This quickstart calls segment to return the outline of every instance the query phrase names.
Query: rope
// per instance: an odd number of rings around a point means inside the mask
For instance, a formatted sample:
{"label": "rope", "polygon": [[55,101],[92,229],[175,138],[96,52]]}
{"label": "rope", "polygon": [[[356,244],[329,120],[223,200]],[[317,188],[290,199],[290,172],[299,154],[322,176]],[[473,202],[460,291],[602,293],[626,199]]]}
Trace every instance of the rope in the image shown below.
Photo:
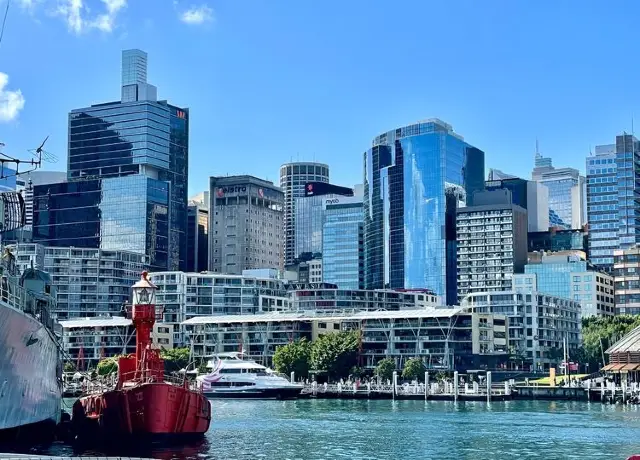
{"label": "rope", "polygon": [[4,16],[2,24],[2,28],[0,30],[0,45],[1,43],[3,38],[5,27],[7,17],[10,3],[10,0],[7,0],[7,4],[5,10]]}

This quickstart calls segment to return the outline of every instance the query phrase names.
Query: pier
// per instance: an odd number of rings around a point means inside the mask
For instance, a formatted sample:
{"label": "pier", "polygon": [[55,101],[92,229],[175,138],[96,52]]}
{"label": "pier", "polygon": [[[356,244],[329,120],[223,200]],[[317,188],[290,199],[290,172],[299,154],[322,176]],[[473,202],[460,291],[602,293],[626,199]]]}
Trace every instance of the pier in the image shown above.
{"label": "pier", "polygon": [[410,400],[440,400],[463,401],[503,401],[513,398],[512,386],[510,382],[505,382],[501,384],[492,384],[491,372],[488,372],[484,385],[474,381],[460,385],[457,371],[451,381],[430,382],[429,373],[425,373],[424,382],[398,383],[398,373],[394,372],[392,382],[385,384],[369,382],[362,384],[355,383],[319,384],[315,382],[306,385],[299,397],[306,398],[331,399],[387,399]]}

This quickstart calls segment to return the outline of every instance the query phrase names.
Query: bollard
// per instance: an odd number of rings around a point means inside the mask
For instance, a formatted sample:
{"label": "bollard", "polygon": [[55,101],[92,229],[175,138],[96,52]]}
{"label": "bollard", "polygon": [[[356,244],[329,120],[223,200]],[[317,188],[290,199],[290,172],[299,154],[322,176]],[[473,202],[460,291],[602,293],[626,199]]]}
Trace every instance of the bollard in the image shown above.
{"label": "bollard", "polygon": [[491,394],[492,380],[492,376],[491,371],[490,371],[486,373],[487,387],[487,402],[489,403],[491,400]]}
{"label": "bollard", "polygon": [[295,383],[295,371],[292,371],[290,375],[290,379],[291,383]]}
{"label": "bollard", "polygon": [[357,391],[357,383],[353,383],[353,393],[355,394]]}
{"label": "bollard", "polygon": [[425,400],[427,400],[429,395],[429,373],[427,372],[425,372]]}
{"label": "bollard", "polygon": [[397,371],[394,371],[393,374],[393,396],[394,400],[397,395],[398,376]]}
{"label": "bollard", "polygon": [[459,382],[458,375],[458,371],[454,371],[453,394],[454,392],[454,401],[456,401],[458,400]]}

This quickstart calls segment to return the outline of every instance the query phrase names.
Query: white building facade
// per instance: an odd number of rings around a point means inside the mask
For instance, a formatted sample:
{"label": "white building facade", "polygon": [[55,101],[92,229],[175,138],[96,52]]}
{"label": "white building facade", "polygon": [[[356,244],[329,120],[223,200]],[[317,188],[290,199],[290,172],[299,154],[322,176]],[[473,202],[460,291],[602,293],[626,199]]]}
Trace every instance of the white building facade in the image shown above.
{"label": "white building facade", "polygon": [[55,313],[58,320],[119,314],[123,304],[129,300],[131,287],[138,279],[147,266],[147,258],[136,252],[67,247],[48,247],[34,243],[24,243],[10,246],[10,250],[16,257],[16,263],[21,271],[32,265],[50,274],[57,293]]}
{"label": "white building facade", "polygon": [[136,349],[135,330],[130,319],[122,317],[102,317],[100,318],[82,318],[63,321],[59,321],[62,328],[62,341],[63,349],[79,370],[85,370],[94,369],[100,360],[109,357],[134,353]]}
{"label": "white building facade", "polygon": [[508,335],[512,354],[522,361],[525,369],[540,371],[556,366],[562,359],[558,355],[566,345],[570,351],[575,350],[581,345],[581,308],[579,302],[540,293],[529,288],[516,289],[497,292],[473,293],[466,296],[461,306],[471,308],[474,312],[504,315],[509,318]]}

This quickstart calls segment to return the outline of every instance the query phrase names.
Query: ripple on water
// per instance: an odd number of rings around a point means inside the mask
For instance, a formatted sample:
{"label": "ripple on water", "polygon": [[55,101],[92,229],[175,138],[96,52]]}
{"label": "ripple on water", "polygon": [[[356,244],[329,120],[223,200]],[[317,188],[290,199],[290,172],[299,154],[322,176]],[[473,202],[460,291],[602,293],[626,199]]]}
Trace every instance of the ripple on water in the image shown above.
{"label": "ripple on water", "polygon": [[623,459],[634,453],[640,453],[640,409],[636,407],[621,407],[573,402],[518,401],[483,403],[465,403],[406,401],[301,400],[297,401],[228,401],[212,401],[214,420],[205,441],[185,445],[153,445],[124,450],[115,443],[109,452],[75,452],[67,446],[57,445],[31,451],[38,454],[59,455],[99,455],[144,456],[165,459],[325,459],[455,459],[462,458],[495,459]]}

